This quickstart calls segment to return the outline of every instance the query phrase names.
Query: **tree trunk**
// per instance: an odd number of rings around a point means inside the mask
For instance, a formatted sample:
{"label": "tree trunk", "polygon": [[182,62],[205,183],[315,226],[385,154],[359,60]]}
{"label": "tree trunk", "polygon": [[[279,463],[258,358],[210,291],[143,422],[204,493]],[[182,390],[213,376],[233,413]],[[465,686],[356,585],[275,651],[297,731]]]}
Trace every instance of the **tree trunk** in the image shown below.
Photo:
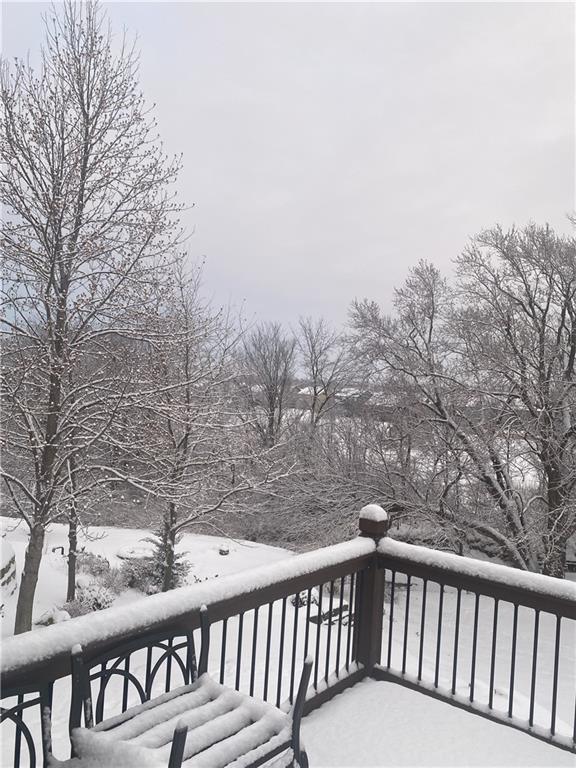
{"label": "tree trunk", "polygon": [[162,542],[164,553],[163,569],[162,588],[162,592],[168,591],[174,588],[175,584],[175,576],[174,572],[175,560],[175,552],[176,534],[175,530],[176,516],[176,505],[170,502],[168,512],[165,516],[163,521]]}
{"label": "tree trunk", "polygon": [[40,524],[35,524],[31,530],[28,544],[25,555],[24,566],[21,579],[16,610],[14,633],[17,634],[31,630],[32,616],[35,592],[38,580],[38,574],[42,556],[45,534],[44,527]]}
{"label": "tree trunk", "polygon": [[552,551],[548,552],[543,563],[542,572],[545,575],[552,576],[558,578],[564,578],[566,565],[566,556],[565,547],[559,547],[557,541]]}
{"label": "tree trunk", "polygon": [[68,461],[68,471],[70,486],[71,505],[68,517],[68,532],[69,548],[67,566],[67,602],[72,602],[75,598],[76,578],[77,556],[77,544],[78,518],[76,494],[77,485],[75,471],[75,460],[71,457]]}
{"label": "tree trunk", "polygon": [[547,517],[547,529],[545,539],[545,551],[542,566],[542,574],[564,579],[565,569],[567,534],[566,525],[562,523],[566,501],[563,490],[563,482],[562,471],[558,464],[550,459],[547,452],[543,462],[548,486],[547,491],[548,510]]}
{"label": "tree trunk", "polygon": [[275,415],[273,410],[269,410],[268,417],[267,429],[266,434],[266,447],[273,447],[275,442]]}
{"label": "tree trunk", "polygon": [[67,592],[66,601],[69,602],[75,600],[76,577],[77,555],[77,545],[78,519],[75,498],[72,503],[72,507],[69,513],[68,526],[68,536],[69,546],[67,566]]}

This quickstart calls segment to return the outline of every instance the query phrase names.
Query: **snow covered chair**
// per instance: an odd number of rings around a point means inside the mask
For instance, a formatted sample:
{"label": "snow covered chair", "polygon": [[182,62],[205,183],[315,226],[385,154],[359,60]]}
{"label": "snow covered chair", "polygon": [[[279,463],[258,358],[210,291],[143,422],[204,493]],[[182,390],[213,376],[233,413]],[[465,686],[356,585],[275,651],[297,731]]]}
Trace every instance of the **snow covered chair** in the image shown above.
{"label": "snow covered chair", "polygon": [[[308,759],[300,743],[300,725],[312,664],[309,658],[305,662],[294,705],[288,714],[272,705],[218,683],[207,674],[210,629],[207,611],[204,606],[200,611],[201,629],[201,652],[196,679],[192,682],[146,700],[118,715],[102,720],[102,686],[96,708],[98,724],[94,724],[90,681],[103,673],[90,674],[95,665],[102,665],[102,656],[87,659],[80,646],[74,647],[72,656],[73,701],[70,724],[73,753],[78,758],[69,762],[70,767],[121,763],[122,768],[143,768],[148,765],[172,768],[255,768],[273,760],[274,767],[297,766],[308,768]],[[147,648],[146,638],[140,637],[139,648]],[[118,648],[108,653],[108,658],[118,657]],[[83,707],[85,728],[79,728]],[[108,676],[105,685],[113,670],[103,670]],[[151,686],[147,684],[145,693],[149,693]]]}

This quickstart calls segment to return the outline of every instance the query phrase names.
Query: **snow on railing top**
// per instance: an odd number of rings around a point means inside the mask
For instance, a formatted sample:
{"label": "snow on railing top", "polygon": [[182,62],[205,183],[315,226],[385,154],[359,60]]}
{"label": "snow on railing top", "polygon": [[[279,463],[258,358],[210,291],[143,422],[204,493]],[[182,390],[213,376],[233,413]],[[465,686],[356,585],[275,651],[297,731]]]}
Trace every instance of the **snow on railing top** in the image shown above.
{"label": "snow on railing top", "polygon": [[437,568],[450,573],[475,578],[481,578],[500,585],[523,590],[542,596],[564,600],[576,601],[576,584],[573,582],[517,569],[476,559],[439,551],[421,546],[413,545],[383,537],[378,544],[378,552],[384,556],[397,557],[424,566]]}
{"label": "snow on railing top", "polygon": [[199,610],[201,606],[241,597],[295,578],[301,577],[375,553],[375,541],[369,538],[359,537],[350,541],[317,550],[291,556],[277,562],[198,584],[143,598],[131,604],[115,607],[5,639],[2,646],[1,669],[4,673],[48,661],[71,651],[76,643],[85,646],[106,641],[115,637],[124,637]]}

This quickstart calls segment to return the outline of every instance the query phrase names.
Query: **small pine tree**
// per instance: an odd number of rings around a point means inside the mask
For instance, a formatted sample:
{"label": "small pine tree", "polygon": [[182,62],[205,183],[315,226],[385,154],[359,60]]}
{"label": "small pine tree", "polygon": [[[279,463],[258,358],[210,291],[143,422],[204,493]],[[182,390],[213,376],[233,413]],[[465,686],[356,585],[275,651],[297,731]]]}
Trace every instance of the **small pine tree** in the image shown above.
{"label": "small pine tree", "polygon": [[149,561],[150,567],[150,580],[158,592],[170,590],[185,585],[188,579],[190,569],[190,565],[185,556],[186,552],[177,552],[176,548],[181,540],[181,536],[172,536],[167,526],[163,526],[159,531],[145,539],[153,545],[153,554]]}

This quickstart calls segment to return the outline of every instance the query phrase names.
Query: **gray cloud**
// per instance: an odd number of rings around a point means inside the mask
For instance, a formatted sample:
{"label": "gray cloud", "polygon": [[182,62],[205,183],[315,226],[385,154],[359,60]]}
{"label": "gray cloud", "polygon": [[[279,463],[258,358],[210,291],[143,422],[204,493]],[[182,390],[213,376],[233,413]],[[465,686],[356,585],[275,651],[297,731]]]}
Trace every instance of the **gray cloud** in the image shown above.
{"label": "gray cloud", "polygon": [[[300,314],[324,315],[335,323],[343,322],[351,298],[368,296],[387,304],[410,265],[425,257],[446,268],[472,235],[485,225],[548,221],[560,230],[569,230],[565,215],[574,205],[574,7],[568,3],[471,4],[467,3],[292,4],[108,3],[113,28],[138,32],[141,55],[141,83],[147,98],[156,102],[161,134],[170,153],[184,151],[184,170],[179,185],[182,198],[196,206],[187,214],[192,258],[207,257],[206,286],[220,302],[245,300],[248,315],[292,322]],[[37,49],[41,36],[39,4],[6,3],[4,7],[3,46],[5,55],[21,55]]]}

